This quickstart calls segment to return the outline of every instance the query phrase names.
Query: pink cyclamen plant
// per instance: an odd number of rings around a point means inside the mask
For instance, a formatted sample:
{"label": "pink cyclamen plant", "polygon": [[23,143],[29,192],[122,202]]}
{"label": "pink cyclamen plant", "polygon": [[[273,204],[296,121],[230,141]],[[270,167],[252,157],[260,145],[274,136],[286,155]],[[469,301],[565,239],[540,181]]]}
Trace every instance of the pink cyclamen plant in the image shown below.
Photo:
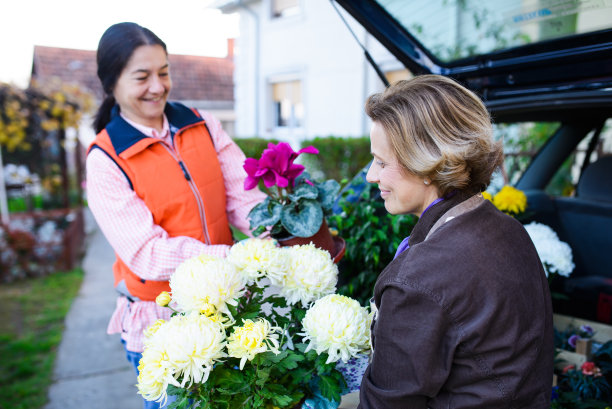
{"label": "pink cyclamen plant", "polygon": [[314,147],[310,146],[295,152],[290,145],[282,141],[276,145],[272,143],[268,143],[268,148],[263,151],[260,159],[247,158],[243,166],[247,174],[244,184],[244,189],[249,190],[254,188],[258,185],[260,180],[263,180],[265,187],[269,188],[276,185],[280,188],[292,188],[295,180],[304,170],[304,166],[294,163],[295,159],[302,153],[317,154],[320,152]]}
{"label": "pink cyclamen plant", "polygon": [[334,204],[340,189],[338,182],[331,180],[317,182],[309,180],[310,176],[303,166],[293,162],[302,153],[316,154],[320,153],[315,147],[309,146],[296,152],[287,143],[281,142],[277,144],[269,143],[259,159],[247,158],[243,166],[247,174],[244,184],[245,191],[257,187],[263,181],[262,189],[268,194],[263,201],[252,208],[248,215],[254,237],[267,231],[272,238],[303,237],[311,237],[318,231],[323,224],[324,218],[332,213]]}

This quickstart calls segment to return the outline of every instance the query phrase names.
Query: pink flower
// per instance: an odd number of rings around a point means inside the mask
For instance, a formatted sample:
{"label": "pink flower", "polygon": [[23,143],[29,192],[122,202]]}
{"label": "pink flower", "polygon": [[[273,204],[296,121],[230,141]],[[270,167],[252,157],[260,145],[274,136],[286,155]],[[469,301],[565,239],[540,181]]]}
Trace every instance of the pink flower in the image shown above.
{"label": "pink flower", "polygon": [[581,366],[582,373],[585,375],[595,375],[598,369],[595,365],[594,362],[586,361],[588,362],[584,362]]}
{"label": "pink flower", "polygon": [[247,158],[243,166],[247,174],[244,184],[244,190],[250,190],[257,186],[260,180],[263,179],[265,187],[269,188],[275,185],[282,188],[293,186],[295,179],[304,171],[304,166],[292,162],[302,153],[319,154],[318,150],[312,146],[307,147],[295,152],[286,142],[281,142],[276,145],[269,143],[268,148],[263,151],[260,159]]}
{"label": "pink flower", "polygon": [[562,369],[562,373],[565,374],[571,370],[573,370],[575,369],[575,365],[571,364],[566,366]]}

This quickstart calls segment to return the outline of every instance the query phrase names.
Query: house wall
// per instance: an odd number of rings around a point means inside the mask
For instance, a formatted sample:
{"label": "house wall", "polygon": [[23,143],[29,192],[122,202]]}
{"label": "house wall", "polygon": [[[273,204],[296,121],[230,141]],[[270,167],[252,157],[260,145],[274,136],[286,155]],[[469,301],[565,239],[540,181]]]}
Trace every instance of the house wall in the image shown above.
{"label": "house wall", "polygon": [[[236,41],[234,81],[235,85],[236,133],[238,137],[260,136],[276,138],[297,144],[301,139],[319,136],[362,136],[369,133],[369,121],[363,111],[364,102],[368,95],[382,90],[384,86],[373,69],[366,61],[360,48],[328,0],[304,0],[300,2],[301,12],[296,15],[279,18],[271,18],[272,0],[252,1],[236,10],[240,16],[240,35]],[[303,122],[301,126],[275,126],[275,108],[273,104],[272,82],[298,80],[302,83]],[[343,14],[362,43],[366,44],[374,58],[387,70],[400,68],[399,63],[342,10]]]}

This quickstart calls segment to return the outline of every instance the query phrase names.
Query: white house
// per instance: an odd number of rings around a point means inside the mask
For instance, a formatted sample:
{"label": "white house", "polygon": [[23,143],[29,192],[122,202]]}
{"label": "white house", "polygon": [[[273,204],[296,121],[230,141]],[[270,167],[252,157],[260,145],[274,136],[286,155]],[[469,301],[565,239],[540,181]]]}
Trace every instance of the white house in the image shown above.
{"label": "white house", "polygon": [[393,78],[408,75],[399,62],[390,54],[340,7],[327,0],[222,0],[212,4],[225,13],[239,13],[240,34],[236,41],[234,81],[235,91],[236,137],[272,137],[297,144],[302,139],[320,136],[361,136],[369,134],[369,121],[363,110],[365,99],[371,94],[382,90],[384,85],[365,58],[362,48],[345,25],[335,7],[340,11],[354,32],[359,42],[365,46],[384,72]]}

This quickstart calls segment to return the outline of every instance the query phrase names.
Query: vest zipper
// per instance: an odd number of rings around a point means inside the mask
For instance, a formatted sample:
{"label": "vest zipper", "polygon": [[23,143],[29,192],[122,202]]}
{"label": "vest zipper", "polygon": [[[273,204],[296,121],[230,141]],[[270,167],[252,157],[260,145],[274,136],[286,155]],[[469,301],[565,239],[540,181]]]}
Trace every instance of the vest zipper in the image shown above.
{"label": "vest zipper", "polygon": [[196,200],[201,221],[206,244],[211,244],[210,238],[208,230],[206,221],[206,217],[203,200],[194,182],[189,173],[187,168],[182,159],[178,151],[173,149],[164,143],[160,141],[162,145],[170,154],[177,162],[181,169],[188,184],[189,185]]}

